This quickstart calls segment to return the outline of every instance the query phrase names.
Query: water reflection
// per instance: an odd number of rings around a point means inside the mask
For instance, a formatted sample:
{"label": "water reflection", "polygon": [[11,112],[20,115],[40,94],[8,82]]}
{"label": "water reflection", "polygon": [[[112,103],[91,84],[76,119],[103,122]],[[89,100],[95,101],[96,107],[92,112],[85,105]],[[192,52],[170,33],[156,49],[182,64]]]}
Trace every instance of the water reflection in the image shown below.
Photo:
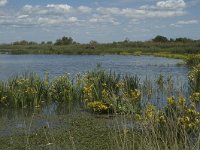
{"label": "water reflection", "polygon": [[174,77],[178,77],[182,80],[186,80],[186,78],[188,71],[187,67],[181,66],[176,66],[184,61],[180,60],[149,56],[120,56],[116,55],[96,56],[90,56],[86,55],[82,56],[76,55],[20,55],[0,55],[0,79],[5,80],[12,76],[26,72],[34,72],[42,76],[47,72],[49,73],[51,79],[57,76],[62,75],[67,72],[71,73],[72,76],[77,73],[87,71],[95,68],[97,64],[101,64],[103,68],[110,70],[110,69],[118,73],[123,74],[136,74],[143,79],[147,77],[153,79],[161,74],[166,75],[171,75]]}

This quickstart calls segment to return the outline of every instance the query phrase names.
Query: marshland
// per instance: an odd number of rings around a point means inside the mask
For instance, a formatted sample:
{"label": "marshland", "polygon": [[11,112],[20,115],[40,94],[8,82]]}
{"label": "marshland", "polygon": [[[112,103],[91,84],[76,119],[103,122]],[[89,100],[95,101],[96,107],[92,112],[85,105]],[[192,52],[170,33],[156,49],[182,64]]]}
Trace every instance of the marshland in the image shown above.
{"label": "marshland", "polygon": [[75,0],[0,0],[0,150],[137,150],[200,150],[200,29],[200,0]]}
{"label": "marshland", "polygon": [[25,54],[21,55],[5,54],[0,54],[0,65],[1,71],[0,76],[1,80],[0,85],[0,137],[1,149],[120,149],[183,149],[199,149],[200,144],[199,141],[200,114],[199,110],[200,94],[200,68],[198,64],[198,55],[188,57],[184,55],[188,59],[179,59],[150,56],[112,55],[45,55]]}

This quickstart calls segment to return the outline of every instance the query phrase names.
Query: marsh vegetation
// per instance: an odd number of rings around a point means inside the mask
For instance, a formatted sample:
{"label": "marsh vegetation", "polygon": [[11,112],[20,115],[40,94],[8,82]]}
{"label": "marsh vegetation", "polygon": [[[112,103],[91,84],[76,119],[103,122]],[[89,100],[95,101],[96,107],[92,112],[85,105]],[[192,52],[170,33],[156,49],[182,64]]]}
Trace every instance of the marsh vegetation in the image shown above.
{"label": "marsh vegetation", "polygon": [[[0,85],[0,105],[1,111],[6,112],[6,110],[16,110],[25,112],[32,111],[30,119],[24,120],[23,126],[20,126],[21,130],[12,134],[1,137],[1,148],[28,149],[40,149],[44,148],[51,149],[60,149],[64,148],[73,149],[199,149],[199,135],[200,119],[199,104],[200,100],[199,85],[199,68],[197,65],[190,73],[188,78],[189,82],[187,93],[182,87],[174,85],[174,80],[170,77],[165,77],[161,75],[157,80],[153,81],[147,79],[142,81],[135,75],[122,75],[111,71],[107,71],[99,67],[83,74],[77,74],[75,78],[70,78],[69,73],[55,78],[49,81],[48,74],[42,78],[33,73],[21,75],[6,81],[2,81]],[[67,114],[63,114],[54,120],[51,115],[44,115],[44,109],[48,107],[56,106],[54,110],[58,112],[64,109]],[[33,122],[42,117],[48,121],[34,130]],[[60,124],[57,128],[53,124],[57,119],[60,120]],[[6,119],[1,123],[7,123]]]}
{"label": "marsh vegetation", "polygon": [[82,44],[76,42],[70,37],[64,37],[58,39],[54,42],[50,41],[38,43],[34,42],[26,41],[27,40],[18,41],[8,44],[0,44],[0,53],[19,54],[57,54],[80,55],[106,55],[110,54],[125,55],[150,55],[166,57],[175,58],[187,59],[189,55],[192,56],[199,53],[200,44],[200,40],[194,40],[186,38],[167,39],[166,37],[161,36],[157,36],[151,40],[147,41],[130,41],[128,38],[123,41],[108,43],[99,43],[93,40],[88,43]]}
{"label": "marsh vegetation", "polygon": [[182,38],[171,40],[159,36],[151,41],[145,42],[133,42],[127,41],[104,44],[99,44],[94,41],[88,44],[79,44],[75,42],[70,38],[57,39],[56,43],[46,42],[40,44],[23,41],[17,43],[0,45],[0,50],[2,53],[23,54],[87,54],[91,55],[96,54],[144,55],[151,55],[178,58],[185,59],[189,71],[186,84],[181,79],[165,74],[160,74],[155,78],[148,77],[142,78],[136,74],[132,73],[117,72],[103,68],[98,65],[95,69],[81,72],[72,76],[67,73],[53,78],[47,73],[43,76],[33,73],[27,73],[16,75],[6,80],[0,82],[0,149],[86,149],[97,149],[130,150],[128,149],[160,150],[164,149],[169,150],[196,150],[200,149],[200,90],[199,41]]}

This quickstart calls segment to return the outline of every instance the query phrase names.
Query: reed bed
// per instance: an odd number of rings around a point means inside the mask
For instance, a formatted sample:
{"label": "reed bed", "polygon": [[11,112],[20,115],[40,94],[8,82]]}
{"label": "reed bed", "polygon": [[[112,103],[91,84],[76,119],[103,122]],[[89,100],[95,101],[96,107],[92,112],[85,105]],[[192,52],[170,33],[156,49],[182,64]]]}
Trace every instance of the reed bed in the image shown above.
{"label": "reed bed", "polygon": [[[114,149],[127,150],[131,149],[166,150],[198,150],[200,147],[199,137],[200,133],[200,113],[199,109],[200,99],[200,70],[198,65],[190,72],[188,79],[189,83],[188,90],[183,87],[178,87],[173,78],[160,75],[155,82],[147,80],[142,81],[135,75],[121,75],[111,71],[106,71],[98,67],[94,70],[78,75],[72,79],[68,74],[49,80],[48,75],[42,78],[33,73],[21,75],[4,82],[0,83],[0,109],[11,108],[16,108],[25,109],[23,108],[41,109],[45,106],[55,104],[62,105],[66,104],[68,110],[77,105],[82,108],[85,112],[83,116],[68,120],[72,126],[64,131],[55,131],[47,126],[38,131],[33,132],[22,136],[23,141],[27,141],[23,148],[30,149],[35,147],[31,144],[38,142],[46,148],[59,149],[63,146],[72,149]],[[108,119],[104,119],[103,117],[109,118],[109,120],[114,120],[110,126]],[[187,90],[189,93],[182,93]],[[91,143],[97,143],[94,145]]]}
{"label": "reed bed", "polygon": [[[113,72],[108,72],[102,69],[96,69],[96,70],[88,72],[82,75],[77,75],[74,79],[70,78],[68,74],[63,75],[56,78],[50,81],[47,74],[44,79],[33,73],[28,73],[21,75],[19,75],[6,81],[0,81],[0,108],[21,108],[19,109],[30,108],[39,109],[46,105],[50,105],[53,103],[63,104],[63,103],[71,105],[78,104],[89,108],[91,105],[91,110],[98,113],[98,110],[92,108],[95,104],[97,108],[99,104],[100,105],[105,108],[105,112],[112,111],[119,111],[120,107],[126,105],[121,103],[124,96],[131,99],[131,94],[138,94],[139,99],[140,93],[136,90],[139,86],[139,79],[135,76],[122,76]],[[101,109],[100,107],[99,113],[101,113]]]}

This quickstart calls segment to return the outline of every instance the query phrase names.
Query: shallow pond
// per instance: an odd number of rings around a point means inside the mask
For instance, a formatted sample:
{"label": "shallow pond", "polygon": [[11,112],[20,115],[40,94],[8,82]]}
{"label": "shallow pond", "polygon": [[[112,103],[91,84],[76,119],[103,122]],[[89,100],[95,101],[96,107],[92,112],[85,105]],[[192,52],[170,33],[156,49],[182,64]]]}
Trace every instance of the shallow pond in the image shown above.
{"label": "shallow pond", "polygon": [[[183,86],[187,87],[187,82],[188,68],[183,65],[176,65],[184,63],[182,60],[157,57],[149,56],[128,56],[108,55],[104,56],[88,55],[80,56],[70,55],[0,55],[0,80],[6,80],[13,76],[26,72],[34,72],[40,75],[40,76],[44,76],[45,72],[48,72],[51,79],[57,76],[62,75],[65,73],[70,73],[72,77],[77,73],[81,73],[96,68],[97,64],[101,64],[102,68],[114,71],[121,74],[133,74],[138,76],[143,80],[147,78],[153,81],[158,78],[160,74],[166,77],[170,76],[178,82]],[[8,111],[8,113],[1,110],[0,118],[0,136],[10,136],[17,133],[22,133],[35,130],[47,126],[54,128],[67,128],[67,123],[61,118],[57,116],[63,115],[61,114],[58,115],[51,107],[50,109],[41,111],[41,113],[28,114],[19,113],[14,111]],[[107,123],[112,124],[112,121],[108,120]],[[70,119],[70,115],[64,117]]]}
{"label": "shallow pond", "polygon": [[14,75],[26,72],[34,72],[40,75],[44,75],[47,71],[52,79],[54,76],[62,75],[67,72],[73,74],[90,70],[95,68],[97,64],[101,64],[102,67],[106,69],[115,71],[121,74],[135,74],[139,76],[139,77],[143,79],[147,77],[152,79],[160,74],[166,75],[171,75],[174,77],[179,77],[182,81],[187,80],[188,69],[184,66],[177,66],[183,62],[182,60],[157,57],[149,56],[131,56],[109,55],[104,56],[90,55],[0,55],[0,80],[5,80]]}

